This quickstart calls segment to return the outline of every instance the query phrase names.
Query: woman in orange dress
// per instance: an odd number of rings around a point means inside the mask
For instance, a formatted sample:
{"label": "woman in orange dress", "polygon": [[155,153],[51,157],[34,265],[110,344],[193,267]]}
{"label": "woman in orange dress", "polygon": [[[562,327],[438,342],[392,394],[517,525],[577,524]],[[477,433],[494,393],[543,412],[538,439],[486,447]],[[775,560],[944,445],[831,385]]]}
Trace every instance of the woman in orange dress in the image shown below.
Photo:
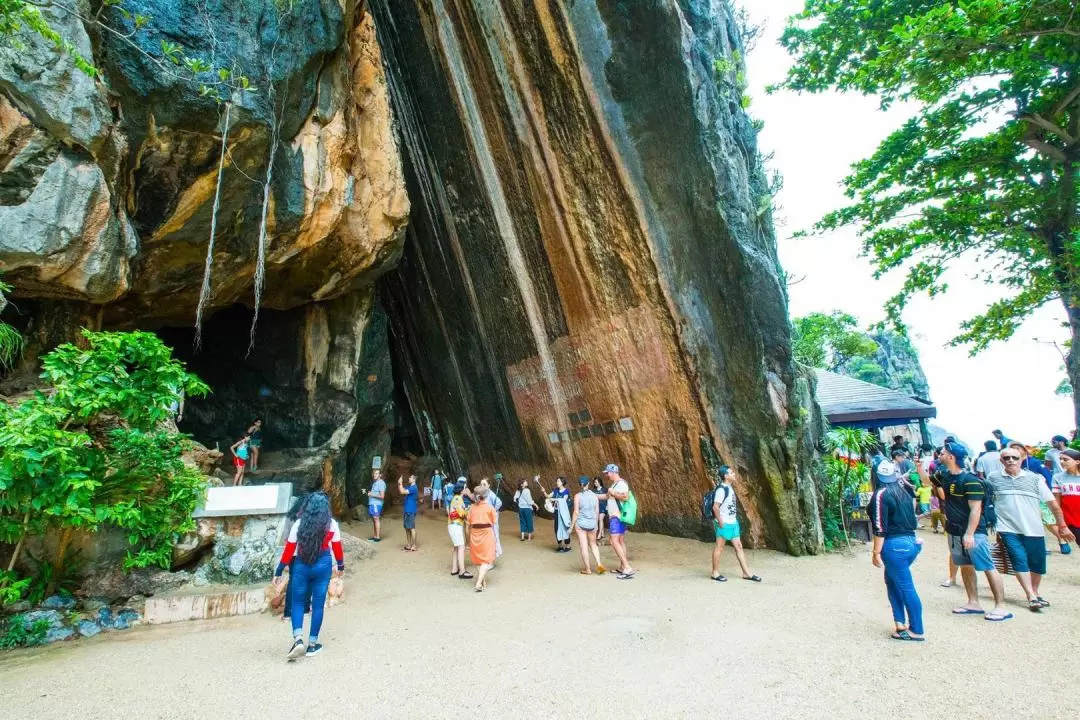
{"label": "woman in orange dress", "polygon": [[486,576],[495,562],[496,554],[495,526],[497,518],[496,511],[488,501],[488,487],[480,486],[474,492],[476,501],[469,509],[467,519],[471,561],[479,568],[475,588],[477,592],[482,592],[486,587]]}

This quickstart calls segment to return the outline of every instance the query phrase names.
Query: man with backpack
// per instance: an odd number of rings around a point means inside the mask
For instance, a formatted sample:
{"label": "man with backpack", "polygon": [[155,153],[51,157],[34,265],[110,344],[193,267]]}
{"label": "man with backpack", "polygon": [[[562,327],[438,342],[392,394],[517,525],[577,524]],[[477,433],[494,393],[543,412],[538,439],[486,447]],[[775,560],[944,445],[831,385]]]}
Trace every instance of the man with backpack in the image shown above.
{"label": "man with backpack", "polygon": [[[1003,596],[1003,581],[994,564],[987,534],[996,521],[993,488],[963,469],[967,454],[963,447],[956,443],[946,443],[939,454],[945,471],[939,478],[943,489],[947,533],[949,537],[951,558],[960,569],[967,597],[967,603],[952,610],[955,615],[983,615],[986,620],[998,622],[1010,619],[1014,616],[1002,608]],[[985,572],[994,600],[994,608],[989,612],[984,611],[978,598],[976,572]],[[924,474],[919,465],[920,478]]]}
{"label": "man with backpack", "polygon": [[712,566],[711,579],[718,582],[726,582],[726,577],[719,573],[720,560],[726,542],[730,542],[734,548],[742,573],[743,579],[755,582],[761,582],[761,577],[750,573],[741,542],[741,530],[737,517],[737,501],[731,482],[734,476],[734,471],[726,465],[719,468],[717,481],[712,493],[711,502],[708,504],[715,535],[715,544],[712,554]]}
{"label": "man with backpack", "polygon": [[[632,499],[632,495],[628,483],[620,476],[620,468],[615,464],[608,464],[603,471],[608,487],[607,496],[607,511],[610,519],[609,523],[610,545],[618,557],[619,563],[617,578],[622,579],[631,579],[636,575],[636,571],[629,562],[625,541],[626,525],[632,525],[636,519],[636,503]],[[628,513],[632,504],[632,517]]]}
{"label": "man with backpack", "polygon": [[1027,598],[1029,611],[1038,612],[1050,605],[1039,593],[1041,581],[1046,572],[1046,547],[1041,504],[1045,501],[1056,520],[1059,528],[1071,535],[1064,521],[1061,509],[1042,477],[1021,467],[1022,455],[1015,447],[1007,447],[999,454],[1004,470],[989,475],[986,482],[994,489],[998,536],[1007,553],[1017,579]]}

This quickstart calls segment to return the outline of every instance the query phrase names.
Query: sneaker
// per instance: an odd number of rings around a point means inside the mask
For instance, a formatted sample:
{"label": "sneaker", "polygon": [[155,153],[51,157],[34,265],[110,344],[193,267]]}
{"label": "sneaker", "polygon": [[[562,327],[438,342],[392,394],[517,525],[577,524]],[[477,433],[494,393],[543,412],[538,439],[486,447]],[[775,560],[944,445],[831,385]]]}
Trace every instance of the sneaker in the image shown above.
{"label": "sneaker", "polygon": [[1071,554],[1071,547],[1069,543],[1060,543],[1059,547],[1061,554],[1066,555]]}
{"label": "sneaker", "polygon": [[304,641],[300,638],[296,638],[293,643],[289,652],[287,655],[287,660],[291,662],[305,654],[305,646]]}
{"label": "sneaker", "polygon": [[309,645],[308,646],[305,654],[307,657],[311,657],[319,653],[322,649],[322,645],[319,643],[314,643]]}

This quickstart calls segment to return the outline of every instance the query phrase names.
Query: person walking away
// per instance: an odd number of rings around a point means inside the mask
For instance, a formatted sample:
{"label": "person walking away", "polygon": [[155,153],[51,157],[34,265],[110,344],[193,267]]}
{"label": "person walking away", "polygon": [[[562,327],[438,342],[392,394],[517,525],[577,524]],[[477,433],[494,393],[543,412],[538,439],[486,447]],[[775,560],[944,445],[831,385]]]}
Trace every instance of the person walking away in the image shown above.
{"label": "person walking away", "polygon": [[466,579],[470,579],[474,576],[466,570],[465,557],[465,526],[467,514],[462,493],[464,486],[459,484],[455,484],[451,486],[452,497],[446,507],[448,520],[448,532],[452,542],[452,548],[451,575]]}
{"label": "person walking away", "polygon": [[528,481],[523,479],[520,483],[519,488],[513,497],[518,509],[519,527],[521,541],[532,540],[534,532],[534,513],[539,509],[532,497]]}
{"label": "person walking away", "polygon": [[246,433],[250,439],[250,472],[257,472],[259,464],[260,452],[262,441],[262,426],[263,424],[261,419],[255,419],[252,425],[247,429]]}
{"label": "person walking away", "polygon": [[985,450],[976,461],[975,465],[975,469],[977,476],[983,479],[994,473],[1003,471],[1003,467],[995,441],[986,441],[984,444]]}
{"label": "person walking away", "polygon": [[[280,586],[284,569],[296,557],[293,567],[291,609],[293,642],[287,656],[290,662],[304,655],[310,657],[319,653],[323,646],[318,642],[322,624],[327,592],[333,571],[332,553],[339,575],[344,572],[344,555],[338,523],[331,516],[328,496],[322,492],[312,493],[305,505],[299,520],[291,529],[284,551],[275,571],[275,584]],[[310,596],[311,604],[311,620],[306,650],[303,638],[303,626],[305,603]]]}
{"label": "person walking away", "polygon": [[230,447],[234,460],[233,460],[236,470],[233,481],[233,486],[239,486],[243,485],[246,464],[249,457],[249,437],[245,435]]}
{"label": "person walking away", "polygon": [[[322,478],[312,478],[306,492],[298,498],[286,513],[287,528],[286,537],[291,533],[292,527],[298,523],[308,499],[315,493],[321,491]],[[295,557],[289,565],[289,579],[284,592],[284,608],[282,617],[283,621],[291,620],[291,598],[292,584],[294,575],[292,565],[295,561]],[[310,594],[306,601],[305,614],[310,613]]]}
{"label": "person walking away", "polygon": [[1008,554],[1016,577],[1026,597],[1029,610],[1037,612],[1050,605],[1040,594],[1041,581],[1046,572],[1046,547],[1041,505],[1047,503],[1065,533],[1069,533],[1059,505],[1041,477],[1021,468],[1021,454],[1010,446],[1000,455],[1005,470],[991,474],[986,482],[993,488],[997,518],[996,527],[999,539]]}
{"label": "person walking away", "polygon": [[444,477],[440,469],[436,469],[433,474],[430,483],[431,509],[442,506]]}
{"label": "person walking away", "polygon": [[603,480],[599,475],[593,479],[593,490],[599,501],[597,540],[599,545],[605,538],[605,531],[607,519],[606,507],[607,505],[607,490],[603,483]]}
{"label": "person walking away", "polygon": [[575,529],[579,542],[579,547],[582,563],[581,575],[592,575],[592,569],[589,557],[591,553],[595,561],[598,575],[607,572],[601,562],[596,537],[597,532],[600,501],[590,487],[590,479],[586,476],[579,477],[580,492],[575,496],[571,521],[571,526]]}
{"label": "person walking away", "polygon": [[402,550],[413,552],[417,550],[417,533],[415,527],[419,503],[419,490],[417,484],[417,478],[415,474],[410,474],[407,487],[405,486],[403,478],[399,475],[398,484],[399,493],[404,497],[403,506],[403,525],[406,535],[406,543]]}
{"label": "person walking away", "polygon": [[890,638],[905,641],[924,641],[922,605],[914,584],[911,568],[921,551],[923,545],[915,536],[917,521],[909,495],[900,485],[901,470],[891,462],[882,462],[878,471],[880,486],[874,492],[867,509],[874,535],[872,561],[874,567],[883,568],[888,598],[892,609],[895,629]]}
{"label": "person walking away", "polygon": [[444,477],[443,504],[444,508],[448,508],[455,491],[455,483],[450,481],[448,477]]}
{"label": "person walking away", "polygon": [[[1002,608],[1003,596],[1003,581],[994,564],[987,535],[988,525],[984,509],[985,489],[982,481],[962,468],[967,454],[958,444],[950,443],[942,449],[941,458],[945,468],[945,503],[946,529],[949,536],[950,552],[953,562],[959,567],[967,596],[967,603],[952,610],[957,615],[983,615],[986,620],[998,622],[1010,619],[1014,616]],[[994,608],[989,612],[984,612],[978,597],[976,571],[985,573],[994,601]]]}
{"label": "person walking away", "polygon": [[1059,459],[1064,471],[1054,476],[1053,483],[1053,492],[1061,507],[1066,527],[1074,538],[1080,537],[1080,451],[1068,448],[1061,451]]}
{"label": "person walking away", "polygon": [[571,552],[570,541],[571,515],[569,504],[570,493],[566,485],[566,479],[560,476],[555,479],[555,486],[548,497],[552,502],[553,508],[553,518],[554,532],[557,543],[556,552]]}
{"label": "person walking away", "polygon": [[1050,442],[1052,446],[1046,453],[1046,459],[1050,461],[1050,470],[1053,475],[1064,472],[1064,467],[1060,461],[1061,452],[1068,449],[1068,442],[1067,438],[1061,435],[1055,435]]}
{"label": "person walking away", "polygon": [[373,542],[381,542],[381,518],[384,506],[387,487],[384,479],[382,470],[373,470],[373,481],[368,493],[368,512],[373,524],[373,536],[367,539]]}
{"label": "person walking away", "polygon": [[636,571],[629,562],[625,538],[627,526],[622,522],[620,503],[628,501],[630,490],[628,482],[621,477],[620,468],[613,463],[604,467],[603,474],[608,488],[607,497],[607,513],[609,517],[609,525],[610,543],[619,561],[617,578],[622,579],[631,579],[636,575]]}
{"label": "person walking away", "polygon": [[[1052,489],[1053,475],[1043,462],[1031,454],[1031,449],[1019,442],[1012,442],[1008,447],[1017,451],[1020,455],[1022,468],[1042,477],[1047,487]],[[1044,526],[1047,532],[1054,536],[1059,547],[1061,554],[1066,555],[1071,553],[1071,545],[1061,537],[1056,520],[1047,503],[1041,503],[1041,515]]]}
{"label": "person walking away", "polygon": [[731,542],[744,579],[754,582],[761,582],[762,578],[750,572],[741,541],[741,529],[737,517],[737,501],[732,481],[735,477],[734,470],[724,464],[718,471],[718,478],[714,492],[712,508],[715,543],[712,554],[712,566],[711,579],[720,582],[726,582],[727,578],[719,572],[721,558],[726,543]]}
{"label": "person walking away", "polygon": [[475,591],[481,592],[487,589],[487,576],[494,564],[496,556],[495,528],[496,512],[488,501],[489,489],[481,484],[474,493],[476,502],[468,509],[467,520],[470,556],[473,563],[478,569]]}
{"label": "person walking away", "polygon": [[495,512],[495,517],[494,530],[496,546],[496,560],[503,554],[501,542],[499,519],[499,514],[502,508],[502,500],[492,488],[489,479],[485,477],[481,479],[481,486],[488,489],[488,501]]}

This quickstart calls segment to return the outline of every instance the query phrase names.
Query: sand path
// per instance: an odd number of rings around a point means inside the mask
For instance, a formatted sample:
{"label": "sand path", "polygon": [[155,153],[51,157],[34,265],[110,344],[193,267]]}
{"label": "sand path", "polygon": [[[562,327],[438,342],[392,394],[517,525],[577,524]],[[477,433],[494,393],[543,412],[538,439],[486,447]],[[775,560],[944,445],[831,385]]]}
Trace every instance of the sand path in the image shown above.
{"label": "sand path", "polygon": [[0,718],[446,718],[466,715],[500,718],[695,718],[724,715],[742,718],[834,717],[845,718],[1064,718],[1078,715],[1076,650],[1080,645],[1080,557],[1052,555],[1044,593],[1054,607],[1036,616],[1020,606],[1021,593],[1013,577],[1005,580],[1014,620],[1003,623],[949,616],[963,591],[942,588],[945,546],[941,536],[923,533],[927,545],[915,569],[930,641],[920,645],[889,640],[890,616],[880,572],[869,565],[869,552],[798,559],[767,551],[751,552],[751,569],[766,579],[761,586],[739,580],[733,554],[725,558],[726,585],[707,580],[709,546],[695,541],[631,534],[631,553],[642,574],[632,581],[578,574],[577,555],[552,553],[550,523],[538,521],[539,536],[532,545],[517,541],[515,515],[502,513],[504,555],[484,595],[448,574],[449,543],[442,523],[433,514],[420,520],[420,553],[400,552],[401,525],[391,517],[376,557],[358,566],[347,582],[347,603],[327,611],[322,655],[290,664],[283,662],[290,636],[283,622],[263,615],[151,628],[0,656]]}

